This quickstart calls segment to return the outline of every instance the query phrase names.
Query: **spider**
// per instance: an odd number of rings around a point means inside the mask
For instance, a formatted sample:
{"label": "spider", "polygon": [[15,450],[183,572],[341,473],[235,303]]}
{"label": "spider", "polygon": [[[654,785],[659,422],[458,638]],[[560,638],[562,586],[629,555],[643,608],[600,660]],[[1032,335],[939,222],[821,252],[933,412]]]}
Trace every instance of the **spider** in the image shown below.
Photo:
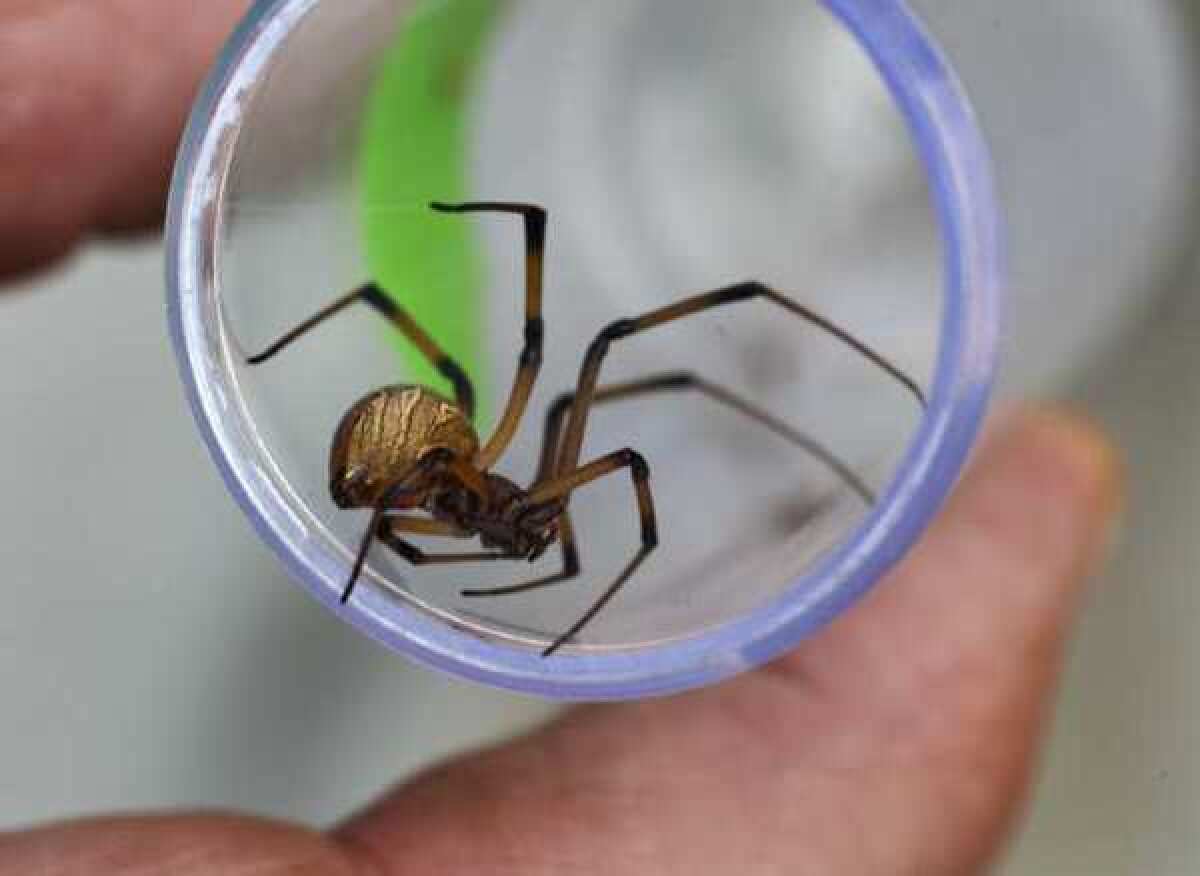
{"label": "spider", "polygon": [[[509,446],[526,412],[542,361],[544,330],[542,308],[547,211],[533,204],[499,202],[433,203],[431,209],[445,214],[500,213],[523,218],[525,242],[525,340],[507,405],[489,439],[482,443],[473,425],[475,399],[471,379],[399,305],[374,282],[343,295],[247,362],[260,365],[326,320],[361,301],[390,321],[453,386],[453,401],[423,385],[400,384],[377,389],[352,406],[337,426],[330,457],[330,493],[338,508],[373,511],[340,600],[344,604],[351,599],[372,545],[377,539],[413,566],[496,561],[536,561],[554,544],[560,545],[561,571],[515,586],[462,592],[468,598],[504,596],[546,588],[575,578],[582,572],[569,508],[573,492],[597,480],[624,471],[631,477],[640,523],[641,545],[617,577],[582,616],[541,652],[547,658],[574,639],[614,598],[658,545],[659,537],[648,463],[635,449],[625,448],[582,465],[579,459],[592,407],[659,392],[691,390],[742,414],[806,450],[836,472],[868,505],[875,501],[870,489],[824,447],[724,388],[685,371],[660,374],[629,382],[599,386],[600,370],[613,344],[633,335],[718,307],[760,298],[825,331],[890,375],[924,406],[925,396],[915,381],[884,357],[837,325],[760,282],[743,282],[687,298],[634,318],[617,320],[600,331],[586,351],[575,391],[560,396],[548,410],[540,460],[531,485],[525,488],[492,470]],[[413,535],[479,540],[482,552],[428,554],[405,539]]]}

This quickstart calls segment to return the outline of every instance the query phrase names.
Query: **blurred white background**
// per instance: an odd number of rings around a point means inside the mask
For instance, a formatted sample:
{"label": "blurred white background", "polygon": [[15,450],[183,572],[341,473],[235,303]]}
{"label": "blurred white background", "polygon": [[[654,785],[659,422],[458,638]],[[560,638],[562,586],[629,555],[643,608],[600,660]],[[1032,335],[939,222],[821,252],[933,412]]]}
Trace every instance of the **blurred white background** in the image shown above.
{"label": "blurred white background", "polygon": [[[282,572],[224,491],[186,412],[164,328],[161,247],[148,244],[94,248],[67,267],[0,298],[0,400],[5,411],[1,562],[7,573],[6,610],[0,618],[0,684],[6,695],[0,780],[0,826],[105,809],[208,804],[326,823],[433,757],[519,730],[549,713],[546,706],[429,675],[371,645],[315,606]],[[1073,651],[1061,708],[1029,828],[1006,871],[1013,874],[1194,874],[1200,866],[1200,688],[1193,681],[1200,643],[1191,629],[1200,598],[1194,586],[1200,546],[1192,531],[1200,499],[1200,467],[1188,463],[1200,437],[1200,281],[1195,259],[1195,141],[1189,113],[1200,103],[1183,33],[1170,3],[962,2],[916,2],[955,54],[993,140],[1011,215],[1019,311],[1012,344],[1025,364],[1012,386],[1070,396],[1106,424],[1129,453],[1132,496],[1126,527],[1111,568],[1098,582]],[[1012,101],[1017,93],[1051,93],[1038,127]],[[1057,333],[1090,318],[1094,327],[1064,352]],[[1061,210],[1062,247],[1053,247],[1039,229]],[[1093,136],[1099,151],[1082,155],[1066,146],[1079,135]],[[1106,142],[1125,118],[1126,137]],[[1116,295],[1093,294],[1101,282]]]}

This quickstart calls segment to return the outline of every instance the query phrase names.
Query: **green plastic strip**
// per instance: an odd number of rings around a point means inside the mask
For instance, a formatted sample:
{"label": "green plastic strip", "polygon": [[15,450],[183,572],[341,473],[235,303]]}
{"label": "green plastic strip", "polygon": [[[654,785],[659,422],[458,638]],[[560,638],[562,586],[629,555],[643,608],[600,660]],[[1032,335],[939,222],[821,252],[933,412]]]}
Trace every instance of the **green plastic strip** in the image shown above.
{"label": "green plastic strip", "polygon": [[[408,17],[368,99],[361,159],[362,217],[368,266],[372,274],[471,375],[479,395],[480,411],[486,413],[490,395],[481,362],[483,319],[479,290],[483,276],[482,257],[469,219],[432,213],[427,206],[431,200],[453,201],[469,199],[471,189],[467,176],[470,124],[468,110],[475,69],[502,4],[494,0],[420,0]],[[408,375],[416,381],[439,387],[445,382],[402,338],[396,340]]]}

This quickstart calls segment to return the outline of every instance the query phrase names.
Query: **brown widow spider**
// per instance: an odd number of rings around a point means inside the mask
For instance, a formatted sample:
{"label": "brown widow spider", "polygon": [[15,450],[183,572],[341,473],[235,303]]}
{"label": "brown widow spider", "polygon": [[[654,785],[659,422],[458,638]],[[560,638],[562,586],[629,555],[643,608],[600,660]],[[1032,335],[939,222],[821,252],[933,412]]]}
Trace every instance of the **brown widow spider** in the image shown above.
{"label": "brown widow spider", "polygon": [[[821,316],[758,282],[745,282],[684,299],[634,318],[615,321],[601,331],[586,352],[575,392],[560,396],[548,412],[539,467],[528,489],[491,471],[509,446],[526,411],[542,361],[544,326],[542,317],[543,263],[547,216],[543,208],[523,203],[482,202],[453,205],[434,202],[432,209],[445,213],[495,212],[518,215],[524,219],[526,257],[524,345],[509,400],[491,437],[482,445],[473,426],[474,392],[469,377],[400,306],[372,282],[333,302],[248,361],[255,366],[266,361],[319,324],[361,300],[394,324],[454,387],[454,402],[421,385],[395,385],[376,390],[351,407],[336,430],[330,458],[330,492],[337,507],[374,511],[341,598],[344,605],[351,597],[375,538],[413,565],[509,560],[534,562],[556,541],[562,552],[561,572],[525,583],[496,589],[464,591],[463,596],[476,598],[524,593],[576,578],[581,570],[569,508],[573,491],[606,476],[627,469],[633,482],[641,526],[641,546],[616,579],[581,618],[542,651],[547,658],[572,639],[614,598],[659,542],[648,464],[636,450],[625,448],[584,465],[578,462],[592,406],[657,392],[693,390],[748,417],[805,449],[834,470],[868,505],[874,501],[871,491],[837,458],[815,442],[727,390],[689,373],[668,373],[599,388],[600,368],[614,341],[709,309],[759,297],[831,334],[897,380],[924,406],[925,398],[918,384],[883,356]],[[404,539],[405,534],[480,540],[483,552],[427,554]]]}

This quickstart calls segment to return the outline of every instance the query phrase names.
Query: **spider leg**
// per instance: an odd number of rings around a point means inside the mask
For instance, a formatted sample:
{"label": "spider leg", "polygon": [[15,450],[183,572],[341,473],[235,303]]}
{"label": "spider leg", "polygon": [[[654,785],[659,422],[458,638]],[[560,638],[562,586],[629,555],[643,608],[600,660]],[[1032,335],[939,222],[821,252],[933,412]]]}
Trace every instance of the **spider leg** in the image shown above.
{"label": "spider leg", "polygon": [[575,490],[591,482],[624,469],[629,469],[635,490],[641,529],[641,546],[616,579],[579,620],[542,652],[544,657],[551,656],[580,632],[612,601],[626,583],[658,545],[657,524],[652,493],[649,484],[649,468],[642,456],[630,448],[609,455],[566,475],[536,486],[529,495],[530,503],[536,504],[566,497]]}
{"label": "spider leg", "polygon": [[760,298],[764,298],[831,335],[858,353],[894,378],[925,407],[925,396],[917,383],[889,360],[832,322],[761,283],[745,282],[691,297],[632,319],[624,319],[612,323],[600,332],[587,351],[578,382],[566,435],[555,466],[556,473],[561,475],[578,465],[589,412],[594,401],[601,367],[612,343],[643,331],[720,306]]}
{"label": "spider leg", "polygon": [[362,538],[350,576],[345,586],[340,600],[343,605],[350,600],[359,580],[372,544],[379,535],[391,510],[420,495],[420,485],[423,479],[438,469],[453,463],[455,457],[447,451],[435,451],[428,454],[384,493],[378,504],[372,511],[370,523]]}
{"label": "spider leg", "polygon": [[434,210],[445,213],[499,212],[522,216],[524,220],[526,248],[525,311],[524,345],[519,358],[518,369],[506,407],[492,435],[476,456],[475,463],[480,470],[490,469],[509,446],[526,411],[542,362],[544,323],[542,315],[543,271],[547,216],[545,209],[535,205],[500,202],[485,202],[458,204],[435,203],[430,205]]}
{"label": "spider leg", "polygon": [[515,560],[520,558],[510,554],[495,552],[429,554],[416,547],[390,530],[382,529],[376,533],[380,541],[414,566],[420,566],[440,564],[461,564],[499,560]]}
{"label": "spider leg", "polygon": [[372,542],[377,539],[412,565],[459,564],[500,560],[516,560],[520,557],[498,552],[484,552],[429,554],[410,543],[396,533],[403,532],[461,538],[471,537],[437,521],[417,518],[388,517],[386,508],[376,509],[367,535],[364,539],[350,581],[342,597],[343,605],[348,601],[359,578]]}
{"label": "spider leg", "polygon": [[272,358],[311,330],[360,301],[364,302],[389,321],[416,347],[453,386],[457,403],[470,419],[474,416],[475,394],[469,375],[449,356],[436,343],[405,310],[398,305],[376,283],[368,283],[342,296],[284,335],[260,353],[248,358],[248,364],[259,365]]}
{"label": "spider leg", "polygon": [[459,563],[518,558],[511,555],[493,551],[463,553],[429,554],[406,541],[399,533],[407,533],[450,538],[467,539],[472,538],[473,534],[462,530],[452,524],[433,519],[407,516],[385,516],[380,521],[376,535],[378,539],[414,566]]}
{"label": "spider leg", "polygon": [[559,540],[562,557],[562,570],[558,573],[512,586],[490,589],[463,590],[461,596],[468,598],[496,597],[519,594],[549,587],[575,578],[580,574],[581,566],[572,523],[568,512],[564,512],[559,521]]}
{"label": "spider leg", "polygon": [[464,539],[473,538],[472,533],[463,530],[448,522],[426,517],[416,517],[398,514],[386,516],[381,526],[395,533],[407,533],[438,537]]}
{"label": "spider leg", "polygon": [[[594,403],[598,405],[662,391],[694,390],[751,418],[811,453],[835,471],[869,505],[875,501],[874,494],[848,466],[824,446],[724,388],[689,373],[679,372],[651,376],[639,380],[602,387],[595,392]],[[579,576],[580,568],[569,511],[565,511],[562,518],[560,537],[562,542],[564,565],[562,572],[526,583],[502,588],[463,591],[464,596],[474,598],[513,595],[551,586]],[[567,393],[560,396],[550,408],[547,417],[541,458],[535,483],[541,483],[551,475],[560,441],[563,422],[574,401],[574,393]]]}
{"label": "spider leg", "polygon": [[[638,380],[598,387],[593,398],[593,404],[599,405],[654,393],[689,390],[698,392],[710,399],[753,420],[807,452],[834,472],[868,505],[874,504],[876,497],[870,487],[835,453],[812,437],[796,429],[727,389],[688,372],[677,372],[649,376]],[[575,401],[575,393],[564,393],[558,397],[548,411],[543,446],[535,484],[553,476],[563,424]]]}

